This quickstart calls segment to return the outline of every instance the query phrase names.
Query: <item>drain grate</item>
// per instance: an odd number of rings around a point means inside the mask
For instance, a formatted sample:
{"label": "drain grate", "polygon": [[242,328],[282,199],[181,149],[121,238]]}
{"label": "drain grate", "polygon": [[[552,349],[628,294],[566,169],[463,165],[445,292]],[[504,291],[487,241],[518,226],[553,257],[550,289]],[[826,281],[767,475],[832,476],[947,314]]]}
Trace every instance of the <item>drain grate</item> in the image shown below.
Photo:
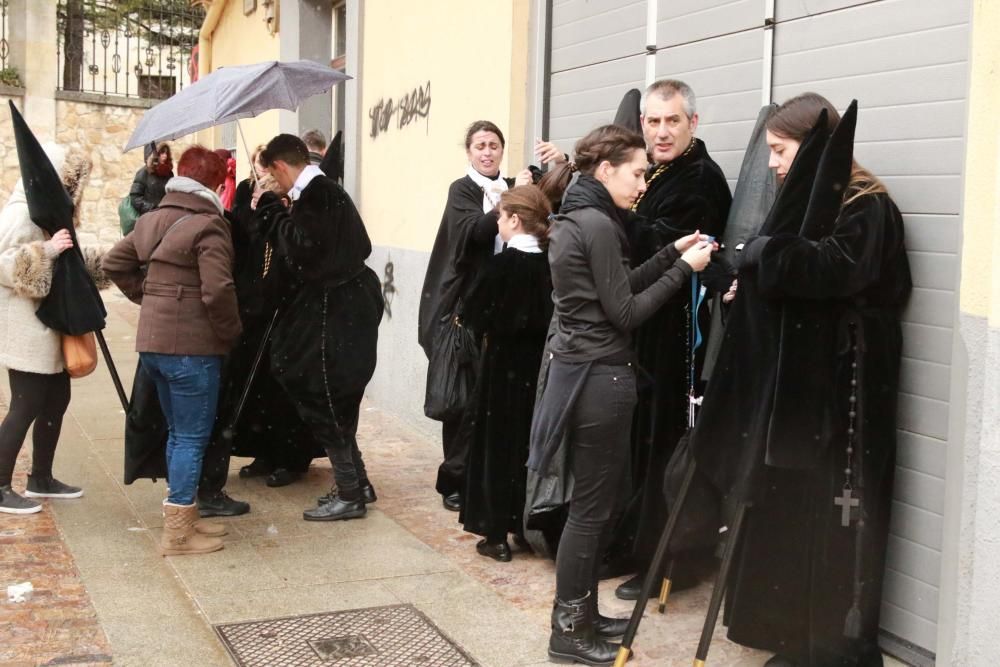
{"label": "drain grate", "polygon": [[326,667],[330,666],[341,667],[477,667],[477,663],[435,626],[426,616],[408,604],[218,625],[215,630],[239,667]]}

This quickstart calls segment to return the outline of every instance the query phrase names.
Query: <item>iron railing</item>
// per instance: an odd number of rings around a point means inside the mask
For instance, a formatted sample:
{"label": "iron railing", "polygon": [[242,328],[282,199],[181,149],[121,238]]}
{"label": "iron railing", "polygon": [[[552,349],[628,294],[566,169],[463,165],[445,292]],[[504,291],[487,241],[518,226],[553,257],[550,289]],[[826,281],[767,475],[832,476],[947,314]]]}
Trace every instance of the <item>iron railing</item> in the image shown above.
{"label": "iron railing", "polygon": [[197,79],[196,50],[200,28],[204,18],[204,8],[190,6],[189,0],[58,0],[57,9],[58,32],[57,60],[57,89],[115,96],[162,99],[170,96]]}
{"label": "iron railing", "polygon": [[0,0],[0,70],[6,70],[8,67],[8,61],[10,49],[8,38],[8,10],[9,0]]}

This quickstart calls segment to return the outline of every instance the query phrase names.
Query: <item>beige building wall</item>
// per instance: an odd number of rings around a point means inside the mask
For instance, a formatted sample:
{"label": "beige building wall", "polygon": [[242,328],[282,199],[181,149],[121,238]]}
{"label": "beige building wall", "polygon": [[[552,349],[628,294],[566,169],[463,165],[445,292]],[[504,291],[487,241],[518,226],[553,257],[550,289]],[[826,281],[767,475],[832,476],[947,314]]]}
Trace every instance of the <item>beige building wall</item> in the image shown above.
{"label": "beige building wall", "polygon": [[[265,21],[266,11],[262,3],[258,2],[256,11],[244,16],[242,0],[215,0],[215,4],[223,5],[222,12],[208,42],[211,49],[210,58],[201,60],[213,70],[219,67],[254,63],[269,60],[279,60],[280,34],[272,35]],[[241,120],[240,125],[250,151],[258,144],[265,143],[278,133],[278,111],[268,111],[256,117]],[[213,148],[222,146],[222,127],[217,127],[197,133],[198,141]],[[237,134],[237,181],[249,175],[249,163],[244,150],[242,140]],[[201,76],[208,74],[203,64]]]}
{"label": "beige building wall", "polygon": [[[527,0],[441,0],[430,3],[414,3],[408,0],[370,0],[364,3],[361,76],[359,205],[374,244],[428,252],[432,246],[450,183],[464,174],[467,163],[463,141],[466,127],[477,119],[490,119],[502,129],[508,142],[502,173],[510,176],[523,166],[523,130],[525,121],[526,59],[520,51],[527,38]],[[398,105],[404,96],[429,88],[430,102],[428,117],[414,116],[406,126],[399,128],[400,112],[392,114],[386,129],[372,137],[372,115],[380,102]],[[523,24],[521,39],[511,38],[515,18]]]}

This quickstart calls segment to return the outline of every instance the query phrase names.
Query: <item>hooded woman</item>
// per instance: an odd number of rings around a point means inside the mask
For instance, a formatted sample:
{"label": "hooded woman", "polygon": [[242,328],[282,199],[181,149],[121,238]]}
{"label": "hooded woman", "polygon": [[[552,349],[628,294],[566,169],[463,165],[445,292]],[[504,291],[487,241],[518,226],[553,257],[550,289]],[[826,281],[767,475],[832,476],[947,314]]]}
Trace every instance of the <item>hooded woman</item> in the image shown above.
{"label": "hooded woman", "polygon": [[[31,498],[77,498],[83,495],[82,489],[61,482],[52,476],[52,465],[64,415],[70,400],[70,379],[64,368],[60,334],[44,325],[35,314],[51,286],[55,262],[59,255],[74,246],[69,231],[63,230],[50,237],[30,219],[23,183],[20,179],[0,214],[0,364],[8,369],[11,396],[9,410],[0,427],[0,512],[18,514],[38,513],[42,506]],[[75,206],[75,225],[79,224],[80,201],[93,164],[80,149],[48,144],[43,147]],[[16,459],[32,422],[34,423],[32,467],[24,497],[12,491],[11,484]],[[87,247],[84,252],[87,267],[96,279],[100,271],[100,252]]]}
{"label": "hooded woman", "polygon": [[158,145],[151,143],[144,148],[145,165],[136,172],[129,194],[132,206],[139,215],[145,214],[158,206],[166,191],[165,188],[168,181],[174,176],[171,152],[169,145],[165,142]]}

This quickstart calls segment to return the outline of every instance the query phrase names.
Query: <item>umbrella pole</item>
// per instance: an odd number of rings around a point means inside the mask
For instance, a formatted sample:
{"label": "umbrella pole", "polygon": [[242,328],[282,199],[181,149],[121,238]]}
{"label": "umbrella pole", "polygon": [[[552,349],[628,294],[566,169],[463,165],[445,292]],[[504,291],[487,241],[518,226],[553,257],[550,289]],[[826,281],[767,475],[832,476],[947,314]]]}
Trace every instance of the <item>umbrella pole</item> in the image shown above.
{"label": "umbrella pole", "polygon": [[95,336],[100,347],[117,393],[123,408],[127,412],[128,410],[128,400],[125,393],[124,388],[102,331],[95,331]]}
{"label": "umbrella pole", "polygon": [[250,167],[250,177],[254,184],[256,189],[258,179],[253,159],[241,127],[239,120],[237,119],[235,123],[246,153]]}

